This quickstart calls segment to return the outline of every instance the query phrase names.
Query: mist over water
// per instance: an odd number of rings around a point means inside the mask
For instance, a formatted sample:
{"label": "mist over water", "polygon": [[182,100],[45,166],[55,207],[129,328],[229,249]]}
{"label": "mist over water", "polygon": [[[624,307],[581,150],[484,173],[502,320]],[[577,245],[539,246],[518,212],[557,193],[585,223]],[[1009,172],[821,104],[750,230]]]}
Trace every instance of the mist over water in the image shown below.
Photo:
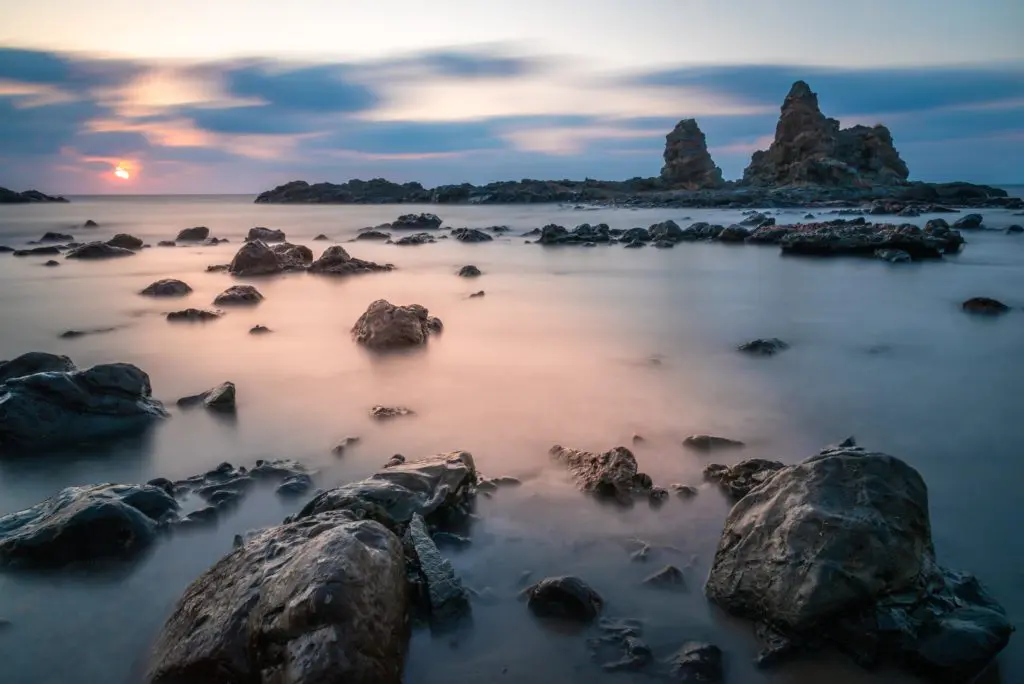
{"label": "mist over water", "polygon": [[[690,639],[712,640],[726,651],[728,681],[746,684],[874,684],[918,681],[890,671],[864,672],[836,653],[809,655],[771,672],[757,672],[750,663],[757,650],[748,625],[725,618],[700,593],[729,505],[699,474],[709,460],[679,446],[689,433],[711,433],[744,440],[746,449],[713,456],[719,463],[757,457],[796,462],[852,434],[862,446],[899,456],[920,470],[929,487],[933,534],[941,563],[977,574],[1015,619],[1024,614],[1024,550],[1017,494],[1024,435],[1018,416],[1024,379],[1024,238],[995,231],[967,233],[964,253],[941,261],[895,266],[876,260],[782,258],[777,247],[682,243],[673,249],[551,248],[523,244],[522,232],[548,224],[600,223],[624,229],[661,221],[735,223],[738,210],[575,210],[553,206],[256,206],[249,197],[165,198],[81,198],[68,205],[20,206],[0,209],[0,244],[19,246],[49,230],[72,233],[80,242],[128,232],[155,246],[132,257],[100,262],[62,260],[59,268],[43,268],[46,257],[0,256],[0,360],[33,350],[67,354],[81,367],[122,360],[142,367],[174,416],[145,435],[88,451],[79,449],[0,460],[0,514],[27,507],[69,485],[193,476],[224,461],[247,466],[259,458],[293,458],[318,469],[317,487],[367,477],[397,452],[411,458],[457,449],[470,450],[484,474],[518,476],[524,485],[479,498],[471,548],[446,553],[468,587],[493,590],[494,601],[475,603],[472,628],[440,638],[415,632],[405,671],[409,683],[650,681],[642,675],[605,675],[587,656],[584,633],[559,633],[536,622],[516,599],[521,575],[579,574],[605,597],[605,615],[643,619],[645,640],[661,659]],[[270,490],[257,492],[212,529],[176,533],[129,567],[73,574],[0,574],[0,615],[13,623],[0,633],[0,683],[137,682],[150,643],[185,586],[230,549],[234,534],[279,522],[305,501],[281,501]],[[579,493],[546,453],[554,443],[597,451],[627,445],[656,484],[699,484],[698,497],[624,510],[602,506]],[[341,279],[301,273],[247,280],[205,271],[206,265],[229,262],[250,227],[284,229],[290,242],[309,245],[317,255],[333,242],[312,242],[322,232],[358,258],[396,264],[396,271]],[[423,350],[387,356],[369,354],[352,343],[348,330],[371,301],[426,305],[446,326]],[[406,247],[348,240],[360,229],[417,211],[436,211],[449,227],[507,225],[512,232],[483,244],[439,243]],[[169,324],[161,314],[188,306],[210,307],[214,296],[236,282],[255,284],[267,299],[207,324]],[[229,379],[238,386],[238,418],[226,421],[203,411],[179,412],[173,402]],[[669,562],[684,569],[690,589],[684,595],[641,590],[640,580]],[[1024,682],[1024,646],[1016,634],[987,682]],[[995,320],[964,315],[958,305],[970,296],[993,296],[1018,309]],[[197,224],[230,244],[156,248],[155,244]],[[195,290],[186,298],[151,300],[136,293],[160,278],[181,278]],[[747,358],[734,347],[755,337],[781,337],[793,347],[773,358]],[[373,404],[405,404],[417,415],[377,424],[366,413]],[[1006,211],[984,210],[986,224],[997,229],[1023,220]],[[646,564],[629,560],[638,538],[655,548]],[[64,329],[108,328],[113,332],[60,340]],[[339,459],[330,448],[348,434],[362,438]],[[476,264],[485,274],[476,280],[455,277],[461,265]],[[798,221],[806,210],[780,213],[778,223]],[[271,327],[273,335],[248,335],[256,323]],[[79,228],[89,218],[100,228]]]}

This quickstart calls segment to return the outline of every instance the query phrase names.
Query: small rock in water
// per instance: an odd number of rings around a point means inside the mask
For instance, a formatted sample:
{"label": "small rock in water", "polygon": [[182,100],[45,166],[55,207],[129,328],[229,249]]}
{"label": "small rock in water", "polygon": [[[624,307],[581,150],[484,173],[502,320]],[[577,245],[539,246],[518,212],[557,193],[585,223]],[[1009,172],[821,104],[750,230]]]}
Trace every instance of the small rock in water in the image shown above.
{"label": "small rock in water", "polygon": [[964,229],[968,230],[982,228],[983,216],[979,214],[974,213],[966,215],[954,222],[953,227],[955,229]]}
{"label": "small rock in water", "polygon": [[634,433],[632,437],[632,443],[636,444],[641,443],[645,441],[644,437],[636,433]]}
{"label": "small rock in water", "polygon": [[481,290],[476,292],[469,295],[469,298],[476,298],[485,296],[485,291]]}
{"label": "small rock in water", "polygon": [[841,448],[851,448],[857,446],[856,442],[855,437],[851,435],[840,443],[838,446]]}
{"label": "small rock in water", "polygon": [[327,235],[322,234],[319,234],[312,239],[315,241],[325,241],[330,239],[326,236]]}
{"label": "small rock in water", "polygon": [[168,321],[204,322],[214,320],[218,318],[222,315],[220,312],[193,308],[189,308],[180,311],[170,312],[166,315]]}
{"label": "small rock in water", "polygon": [[766,481],[784,466],[781,462],[762,459],[750,459],[742,461],[731,467],[719,464],[710,464],[704,468],[703,474],[705,479],[716,483],[728,494],[734,499],[739,499],[746,495],[751,490]]}
{"label": "small rock in water", "polygon": [[210,233],[209,228],[200,226],[198,227],[187,228],[180,231],[176,237],[176,241],[202,241],[207,239]]}
{"label": "small rock in water", "polygon": [[669,486],[678,496],[682,498],[692,498],[698,494],[698,490],[696,487],[676,483]]}
{"label": "small rock in water", "polygon": [[588,639],[587,646],[592,659],[600,664],[604,671],[609,672],[638,671],[653,661],[653,654],[649,646],[639,639],[643,628],[639,621],[633,620],[601,618],[597,628],[602,632],[601,636]]}
{"label": "small rock in water", "polygon": [[386,350],[425,345],[431,333],[440,333],[444,326],[439,318],[430,316],[428,309],[420,305],[395,306],[385,300],[375,300],[356,322],[351,331],[352,335],[356,342],[377,350]]}
{"label": "small rock in water", "polygon": [[668,497],[668,492],[664,488],[652,486],[648,494],[650,504],[654,507],[658,507],[666,501]]}
{"label": "small rock in water", "polygon": [[440,531],[442,532],[436,532],[432,535],[432,539],[438,547],[446,547],[460,549],[470,546],[472,542],[468,537],[452,533]]}
{"label": "small rock in water", "polygon": [[250,305],[255,305],[262,301],[264,297],[254,286],[248,285],[236,285],[230,287],[215,298],[213,304],[217,306]]}
{"label": "small rock in water", "polygon": [[250,334],[257,335],[265,334],[273,332],[270,328],[260,324],[253,326],[249,331]]}
{"label": "small rock in water", "polygon": [[1014,224],[1006,228],[1005,232],[1008,234],[1019,234],[1024,233],[1024,226]]}
{"label": "small rock in water", "polygon": [[986,314],[990,315],[995,314],[1001,314],[1010,310],[1010,307],[995,299],[984,297],[975,297],[962,302],[962,309],[970,313]]}
{"label": "small rock in water", "polygon": [[414,415],[414,411],[408,408],[401,406],[386,406],[376,405],[370,409],[370,417],[377,419],[387,419],[409,415]]}
{"label": "small rock in water", "polygon": [[683,440],[683,446],[694,450],[707,452],[718,449],[740,448],[745,446],[743,442],[723,437],[703,434],[689,436]]}
{"label": "small rock in water", "polygon": [[474,265],[466,265],[459,270],[457,275],[461,277],[474,277],[482,275],[482,273],[479,268]]}
{"label": "small rock in water", "polygon": [[685,578],[681,570],[672,565],[668,565],[660,570],[650,575],[642,581],[644,585],[655,588],[682,592],[687,590]]}
{"label": "small rock in water", "polygon": [[892,263],[910,263],[912,259],[910,254],[903,250],[895,249],[879,249],[875,251],[875,256],[880,259]]}
{"label": "small rock in water", "polygon": [[94,221],[90,219],[85,221],[85,222],[82,227],[89,228],[94,228],[99,226],[99,224]]}
{"label": "small rock in water", "polygon": [[789,348],[789,344],[778,338],[759,338],[745,343],[737,347],[739,351],[754,355],[770,356]]}
{"label": "small rock in water", "polygon": [[287,477],[276,489],[276,494],[283,496],[297,496],[306,493],[312,488],[313,484],[312,478],[308,474],[303,473]]}
{"label": "small rock in water", "polygon": [[523,591],[528,600],[528,607],[536,616],[558,618],[584,622],[589,622],[597,618],[603,607],[603,598],[582,580],[576,576],[547,577]]}
{"label": "small rock in water", "polygon": [[669,672],[673,682],[697,682],[711,684],[723,681],[723,658],[721,650],[716,646],[708,643],[693,641],[688,641],[668,660]]}
{"label": "small rock in water", "polygon": [[56,267],[61,265],[59,261],[53,260],[47,260],[43,265],[47,267]]}
{"label": "small rock in water", "polygon": [[229,264],[214,264],[206,267],[206,272],[225,272],[229,270],[230,266]]}
{"label": "small rock in water", "polygon": [[73,329],[63,332],[59,337],[63,339],[72,339],[91,334],[98,334],[111,332],[117,329],[114,327],[106,327],[102,328],[97,328],[82,330],[77,330]]}
{"label": "small rock in water", "polygon": [[140,291],[141,295],[160,297],[174,297],[187,295],[193,291],[191,287],[186,283],[180,280],[174,279],[162,279],[152,283],[144,289]]}
{"label": "small rock in water", "polygon": [[235,397],[236,391],[234,383],[228,381],[202,393],[182,398],[177,401],[177,405],[184,408],[200,404],[211,410],[232,412],[236,409]]}
{"label": "small rock in water", "polygon": [[140,238],[127,234],[117,234],[105,243],[112,247],[114,247],[131,250],[139,250],[143,248],[143,242]]}
{"label": "small rock in water", "polygon": [[395,466],[403,465],[406,461],[405,457],[401,454],[395,454],[385,463],[383,467],[385,468],[397,467]]}
{"label": "small rock in water", "polygon": [[263,227],[255,227],[250,229],[245,239],[247,241],[261,241],[265,243],[272,242],[284,242],[286,239],[286,235],[282,230],[270,229]]}
{"label": "small rock in water", "polygon": [[158,241],[157,246],[160,247],[176,247],[177,245],[175,241],[165,240],[163,241]]}
{"label": "small rock in water", "polygon": [[332,452],[336,455],[341,456],[348,447],[359,442],[359,437],[347,436],[341,440],[333,447]]}

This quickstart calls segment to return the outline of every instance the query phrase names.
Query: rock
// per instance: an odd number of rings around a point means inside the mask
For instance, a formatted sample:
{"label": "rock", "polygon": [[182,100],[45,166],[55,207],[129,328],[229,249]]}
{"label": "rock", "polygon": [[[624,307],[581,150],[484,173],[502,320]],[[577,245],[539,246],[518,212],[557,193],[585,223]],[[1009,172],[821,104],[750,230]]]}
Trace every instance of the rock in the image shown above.
{"label": "rock", "polygon": [[317,495],[297,514],[298,518],[313,516],[328,511],[351,509],[362,516],[371,517],[391,527],[407,525],[416,513],[429,523],[442,522],[464,518],[473,495],[477,474],[472,455],[467,452],[457,451],[389,465],[365,480],[340,486]]}
{"label": "rock", "polygon": [[888,655],[935,681],[967,681],[983,670],[1006,644],[1014,628],[1001,608],[972,576],[947,570],[936,564],[928,514],[927,488],[918,471],[897,458],[856,448],[828,449],[796,465],[783,468],[737,502],[728,516],[705,588],[707,597],[730,613],[762,622],[797,644],[809,637],[826,637],[867,665]]}
{"label": "rock", "polygon": [[304,474],[294,475],[286,478],[275,490],[278,495],[288,497],[299,496],[308,492],[313,487],[313,480],[308,474]]}
{"label": "rock", "polygon": [[646,229],[641,227],[636,227],[624,231],[618,239],[622,242],[628,243],[635,242],[647,242],[651,240],[650,232]]}
{"label": "rock", "polygon": [[470,294],[468,298],[476,298],[485,296],[485,291],[481,290]]}
{"label": "rock", "polygon": [[482,272],[474,265],[466,265],[459,270],[457,275],[461,277],[474,277],[482,275]]}
{"label": "rock", "polygon": [[332,452],[339,456],[343,454],[347,448],[359,442],[359,437],[347,436],[340,441],[333,447]]}
{"label": "rock", "polygon": [[422,213],[420,214],[407,214],[399,216],[395,221],[390,224],[392,229],[427,230],[439,228],[443,222],[437,215],[430,213]]}
{"label": "rock", "polygon": [[226,412],[233,412],[236,408],[235,398],[236,390],[234,383],[228,381],[202,393],[178,399],[177,406],[185,408],[201,404],[208,409]]}
{"label": "rock", "polygon": [[983,219],[983,215],[972,213],[966,215],[955,221],[952,227],[958,230],[967,230],[978,229],[982,227]]}
{"label": "rock", "polygon": [[694,497],[698,494],[698,489],[692,486],[680,484],[673,484],[669,486],[679,497],[687,499]]}
{"label": "rock", "polygon": [[100,334],[110,332],[112,332],[118,328],[114,327],[101,327],[82,330],[72,329],[65,331],[59,335],[60,338],[65,339],[73,339],[92,334]]}
{"label": "rock", "polygon": [[622,505],[631,505],[636,496],[648,496],[651,489],[650,477],[639,472],[635,457],[627,448],[621,446],[600,454],[554,445],[549,452],[554,459],[567,467],[581,490],[602,499],[610,500]]}
{"label": "rock", "polygon": [[94,221],[90,219],[85,221],[85,222],[82,227],[89,228],[94,228],[99,227],[99,224]]}
{"label": "rock", "polygon": [[40,238],[39,242],[69,242],[74,241],[74,237],[72,235],[55,232],[47,232]]}
{"label": "rock", "polygon": [[227,270],[234,275],[244,277],[275,274],[284,271],[284,265],[280,256],[261,240],[247,241],[238,251],[233,258]]}
{"label": "rock", "polygon": [[880,259],[892,263],[908,263],[912,261],[911,255],[905,251],[897,249],[877,249],[875,252],[875,256]]}
{"label": "rock", "polygon": [[658,249],[667,249],[674,248],[675,243],[665,240],[659,240],[654,243],[654,247]]}
{"label": "rock", "polygon": [[811,220],[815,218],[815,215],[812,213],[808,213],[802,217],[806,220]]}
{"label": "rock", "polygon": [[422,345],[425,344],[430,334],[440,332],[442,325],[439,319],[430,316],[426,308],[416,304],[405,306],[396,306],[382,299],[374,301],[357,321],[351,331],[356,342],[377,350],[383,350]]}
{"label": "rock", "polygon": [[141,239],[131,235],[125,234],[117,234],[105,243],[112,247],[115,247],[130,250],[138,250],[142,249],[144,243]]}
{"label": "rock", "polygon": [[527,598],[527,606],[535,615],[545,618],[555,618],[583,622],[590,622],[597,618],[603,608],[603,600],[600,595],[582,580],[574,576],[548,577],[522,591]]}
{"label": "rock", "polygon": [[330,239],[325,235],[323,234],[319,234],[312,239],[315,241],[326,241]]}
{"label": "rock", "polygon": [[690,683],[688,682],[712,684],[723,681],[723,656],[721,650],[716,646],[708,643],[693,641],[687,641],[682,646],[667,662],[670,677],[672,682]]}
{"label": "rock", "polygon": [[710,464],[705,467],[703,474],[705,479],[715,482],[728,495],[735,499],[743,498],[750,490],[766,481],[783,467],[783,463],[761,459],[750,459],[742,461],[731,467],[718,464]]}
{"label": "rock", "polygon": [[427,244],[434,243],[436,242],[435,238],[429,233],[417,233],[405,236],[394,242],[395,245],[405,246]]}
{"label": "rock", "polygon": [[169,312],[166,316],[166,320],[174,322],[205,322],[217,319],[222,315],[220,312],[208,310],[192,308],[188,308],[180,311]]}
{"label": "rock", "polygon": [[605,672],[637,671],[642,669],[653,661],[653,652],[640,638],[642,627],[640,621],[602,618],[597,623],[602,636],[587,639],[587,645],[592,659],[599,663]]}
{"label": "rock", "polygon": [[200,527],[210,525],[216,522],[220,516],[220,512],[216,506],[210,505],[191,512],[184,517],[179,523],[186,527]]}
{"label": "rock", "polygon": [[541,229],[540,236],[536,243],[544,245],[567,244],[584,244],[588,242],[601,243],[607,243],[613,241],[608,224],[599,224],[595,227],[588,224],[582,224],[570,231],[563,227],[555,224],[548,224]]}
{"label": "rock", "polygon": [[370,409],[370,417],[377,419],[385,419],[416,414],[412,410],[402,406],[386,406],[376,405]]}
{"label": "rock", "polygon": [[809,256],[874,255],[881,249],[902,250],[915,259],[932,259],[941,258],[943,254],[958,252],[965,242],[959,232],[934,225],[923,230],[912,224],[895,225],[887,224],[870,224],[862,222],[840,220],[832,222],[786,226],[786,232],[777,240],[784,254]]}
{"label": "rock", "polygon": [[673,565],[668,565],[645,578],[642,583],[649,587],[683,592],[687,591],[686,581],[682,571]]}
{"label": "rock", "polygon": [[286,271],[305,270],[313,261],[313,253],[309,248],[303,245],[295,245],[284,241],[283,243],[274,245],[270,248],[279,258],[282,270]]}
{"label": "rock", "polygon": [[217,264],[213,265],[206,266],[206,272],[224,272],[228,271],[230,267],[229,264]]}
{"label": "rock", "polygon": [[136,253],[133,249],[125,248],[107,243],[99,242],[91,242],[72,249],[65,254],[65,258],[72,259],[103,259],[130,256]]}
{"label": "rock", "polygon": [[817,96],[804,81],[796,81],[783,103],[774,139],[768,150],[755,152],[743,176],[743,184],[757,186],[781,186],[801,184],[854,186],[864,184],[894,185],[906,181],[910,172],[894,147],[890,131],[882,124],[873,127],[857,126],[840,130],[838,120],[826,118],[819,110]]}
{"label": "rock", "polygon": [[355,240],[387,240],[392,237],[389,233],[373,229],[365,229],[356,235]]}
{"label": "rock", "polygon": [[0,253],[12,253],[17,250],[6,245],[0,245]]}
{"label": "rock", "polygon": [[478,229],[466,228],[459,228],[451,231],[451,236],[460,241],[473,243],[478,242],[493,241],[492,236]]}
{"label": "rock", "polygon": [[159,524],[178,509],[173,496],[158,487],[104,484],[81,487],[69,487],[30,508],[0,517],[0,566],[25,568],[58,567],[73,563],[115,558],[125,559],[149,546],[156,537]]}
{"label": "rock", "polygon": [[950,227],[947,221],[941,218],[937,218],[935,219],[931,219],[926,222],[924,230],[927,232],[948,232]]}
{"label": "rock", "polygon": [[431,630],[437,632],[452,629],[471,617],[471,610],[468,593],[457,576],[450,562],[442,556],[429,533],[424,519],[418,514],[414,513],[405,532],[405,543],[413,550],[412,557],[415,561],[413,572],[426,589],[426,600]]}
{"label": "rock", "polygon": [[60,248],[56,246],[44,246],[25,249],[12,250],[12,255],[16,257],[50,255],[56,255],[60,254]]}
{"label": "rock", "polygon": [[335,275],[347,275],[372,272],[390,271],[394,267],[389,264],[383,265],[351,257],[341,245],[333,245],[325,250],[321,257],[311,264],[308,270],[312,273],[317,273]]}
{"label": "rock", "polygon": [[0,361],[0,383],[4,383],[11,379],[39,373],[67,373],[77,371],[76,367],[70,357],[42,352],[28,352],[8,361]]}
{"label": "rock", "polygon": [[694,119],[684,119],[679,122],[667,136],[663,157],[664,165],[661,171],[661,179],[671,187],[693,190],[722,187],[724,183],[721,170],[714,163],[707,149],[705,136]]}
{"label": "rock", "polygon": [[193,290],[188,284],[180,280],[174,279],[163,279],[154,282],[139,292],[142,295],[160,297],[176,297],[190,294]]}
{"label": "rock", "polygon": [[626,248],[641,248],[646,246],[646,243],[642,242],[638,240],[633,241],[628,243],[623,246]]}
{"label": "rock", "polygon": [[400,454],[395,454],[384,464],[383,469],[392,468],[396,466],[402,465],[406,463],[406,460],[404,456]]}
{"label": "rock", "polygon": [[1005,233],[1008,234],[1020,234],[1024,233],[1024,226],[1014,224],[1006,228]]}
{"label": "rock", "polygon": [[203,241],[210,237],[210,230],[206,227],[193,227],[181,230],[175,239],[177,241]]}
{"label": "rock", "polygon": [[740,243],[745,241],[749,235],[749,231],[741,225],[733,225],[723,229],[718,235],[717,239],[721,242],[732,243]]}
{"label": "rock", "polygon": [[756,228],[757,227],[775,225],[775,220],[774,219],[761,212],[754,211],[749,213],[745,212],[746,218],[739,222],[739,226],[748,226]]}
{"label": "rock", "polygon": [[990,315],[1005,313],[1010,310],[1010,307],[995,299],[984,297],[974,297],[967,300],[962,303],[962,308],[965,312]]}
{"label": "rock", "polygon": [[254,227],[249,230],[245,239],[247,242],[260,241],[265,243],[276,242],[284,242],[286,239],[286,235],[283,231],[276,229],[270,229],[263,227]]}
{"label": "rock", "polygon": [[739,351],[754,355],[770,356],[789,348],[789,344],[777,338],[759,338],[742,344],[738,348]]}
{"label": "rock", "polygon": [[668,499],[668,491],[663,488],[652,486],[648,491],[648,495],[649,501],[652,507],[658,507]]}
{"label": "rock", "polygon": [[401,540],[381,525],[369,520],[356,520],[346,511],[309,517],[263,531],[229,553],[188,587],[156,641],[146,680],[151,684],[239,684],[251,682],[276,682],[282,684],[325,684],[329,682],[373,682],[383,684],[401,684],[407,635],[406,618],[407,589]]}
{"label": "rock", "polygon": [[269,328],[263,325],[258,324],[249,329],[249,333],[255,335],[260,335],[269,333],[273,331]]}
{"label": "rock", "polygon": [[213,304],[217,306],[254,305],[262,301],[264,297],[254,286],[248,285],[234,285],[218,295],[214,299]]}
{"label": "rock", "polygon": [[72,444],[102,439],[145,426],[154,420],[168,415],[161,403],[153,398],[148,375],[137,367],[124,363],[99,364],[86,370],[51,371],[7,379],[0,386],[0,447],[43,449],[62,444]]}
{"label": "rock", "polygon": [[686,437],[683,441],[683,446],[694,450],[706,452],[719,449],[740,448],[744,446],[744,442],[723,437],[704,434],[698,434]]}
{"label": "rock", "polygon": [[651,225],[648,230],[650,238],[655,241],[664,241],[673,243],[681,241],[685,239],[683,231],[673,220],[667,221]]}

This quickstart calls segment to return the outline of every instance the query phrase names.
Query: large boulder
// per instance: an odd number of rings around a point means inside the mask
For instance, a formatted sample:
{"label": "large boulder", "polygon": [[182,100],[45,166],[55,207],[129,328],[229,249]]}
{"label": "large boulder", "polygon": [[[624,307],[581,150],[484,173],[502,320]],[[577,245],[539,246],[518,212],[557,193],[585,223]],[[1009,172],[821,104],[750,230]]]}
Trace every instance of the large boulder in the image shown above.
{"label": "large boulder", "polygon": [[8,379],[0,385],[0,448],[46,448],[56,445],[93,441],[143,426],[156,419],[166,417],[167,413],[162,404],[153,398],[149,377],[145,372],[133,365],[124,363],[100,364],[84,371],[46,372]]}
{"label": "large boulder", "polygon": [[131,250],[142,250],[144,242],[140,238],[127,234],[117,234],[105,243],[112,247],[114,247]]}
{"label": "large boulder", "polygon": [[102,242],[91,242],[71,249],[65,254],[65,258],[70,259],[101,259],[122,257],[134,255],[136,251],[130,248],[126,248]]}
{"label": "large boulder", "polygon": [[679,122],[667,136],[663,157],[665,162],[661,172],[661,177],[668,186],[692,190],[721,187],[724,183],[721,170],[714,163],[708,151],[705,136],[694,119],[684,119]]}
{"label": "large boulder", "polygon": [[588,224],[582,224],[570,231],[563,227],[556,224],[548,224],[541,229],[540,236],[536,241],[537,244],[547,245],[564,244],[608,243],[613,240],[608,224],[599,224],[595,226]]}
{"label": "large boulder", "polygon": [[65,356],[41,352],[28,352],[8,361],[0,361],[0,384],[10,379],[45,372],[72,372],[77,368],[71,359]]}
{"label": "large boulder", "polygon": [[972,576],[945,570],[936,564],[929,520],[927,489],[919,473],[905,462],[886,454],[866,452],[856,446],[828,449],[798,464],[780,469],[740,499],[729,513],[704,591],[709,599],[731,613],[758,621],[791,645],[826,636],[868,665],[887,655],[924,672],[933,681],[966,681],[986,666],[1007,643],[1013,628],[1004,612]]}
{"label": "large boulder", "polygon": [[228,271],[237,276],[254,276],[275,274],[284,271],[284,263],[280,255],[269,247],[266,243],[260,240],[254,240],[245,243],[236,253],[228,267]]}
{"label": "large boulder", "polygon": [[186,283],[180,280],[174,279],[162,279],[152,283],[139,293],[146,296],[161,297],[172,297],[185,296],[192,292],[192,288]]}
{"label": "large boulder", "polygon": [[181,230],[178,234],[175,240],[178,241],[203,241],[209,238],[210,232],[209,227],[194,227]]}
{"label": "large boulder", "polygon": [[773,141],[768,150],[755,152],[743,176],[743,184],[759,186],[774,186],[808,184],[848,186],[870,184],[892,185],[905,182],[910,172],[894,147],[890,131],[882,124],[873,127],[859,126],[841,130],[837,120],[825,117],[820,111],[817,96],[804,81],[796,81],[784,101]]}
{"label": "large boulder", "polygon": [[478,229],[472,228],[459,228],[451,231],[451,236],[461,242],[466,242],[470,243],[479,242],[492,241],[493,237],[487,233]]}
{"label": "large boulder", "polygon": [[261,241],[266,243],[273,242],[282,242],[286,240],[286,235],[283,231],[276,229],[270,229],[263,227],[254,227],[249,230],[245,240],[248,241]]}
{"label": "large boulder", "polygon": [[271,250],[280,258],[283,270],[302,270],[309,266],[313,260],[313,254],[311,249],[304,245],[297,245],[287,242],[282,243],[271,246]]}
{"label": "large boulder", "polygon": [[400,684],[408,633],[407,588],[402,543],[397,536],[375,521],[357,519],[347,510],[312,516],[262,531],[216,563],[186,589],[155,643],[146,680],[151,684],[252,684],[256,682],[283,684]]}
{"label": "large boulder", "polygon": [[146,548],[155,538],[159,525],[172,517],[178,507],[174,498],[161,488],[147,485],[140,486],[103,484],[63,489],[57,494],[29,508],[0,517],[0,567],[59,567],[72,563],[127,557]]}
{"label": "large boulder", "polygon": [[669,220],[649,226],[648,233],[651,240],[658,241],[664,241],[673,243],[681,241],[685,239],[684,232],[675,221]]}
{"label": "large boulder", "polygon": [[552,458],[567,467],[580,489],[600,499],[607,500],[623,505],[631,505],[637,497],[651,498],[654,489],[650,477],[638,471],[636,459],[630,450],[620,446],[603,453],[596,453],[554,445],[549,452]]}
{"label": "large boulder", "polygon": [[423,213],[419,214],[406,214],[400,216],[389,225],[393,229],[408,229],[415,230],[436,229],[440,227],[443,221],[437,215],[430,213]]}
{"label": "large boulder", "polygon": [[215,297],[213,304],[217,306],[255,305],[262,301],[264,297],[253,285],[235,285],[230,287]]}
{"label": "large boulder", "polygon": [[308,272],[333,275],[348,275],[364,273],[390,271],[394,267],[390,264],[381,265],[373,262],[351,257],[341,245],[333,245],[326,249],[320,257],[309,266]]}
{"label": "large boulder", "polygon": [[371,348],[380,350],[416,346],[425,344],[430,334],[438,332],[442,329],[441,321],[435,317],[429,316],[429,312],[425,307],[415,304],[404,306],[396,306],[385,300],[375,300],[356,322],[351,331],[354,338],[357,342]]}

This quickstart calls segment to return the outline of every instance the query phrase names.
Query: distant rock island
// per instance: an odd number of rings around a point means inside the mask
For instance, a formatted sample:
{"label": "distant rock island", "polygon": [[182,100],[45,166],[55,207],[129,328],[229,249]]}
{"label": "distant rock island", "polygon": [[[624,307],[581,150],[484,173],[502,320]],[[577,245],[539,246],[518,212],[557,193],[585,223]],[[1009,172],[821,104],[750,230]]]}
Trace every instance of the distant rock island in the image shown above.
{"label": "distant rock island", "polygon": [[755,152],[740,181],[725,181],[708,151],[705,136],[695,119],[682,119],[667,136],[660,177],[617,181],[525,180],[497,182],[479,186],[468,183],[427,188],[416,182],[397,184],[384,179],[352,180],[342,184],[293,181],[259,194],[256,203],[322,203],[355,204],[414,203],[461,204],[546,203],[556,202],[612,204],[618,206],[738,207],[850,206],[876,200],[956,206],[1024,208],[1024,203],[998,188],[962,182],[940,183],[909,182],[909,169],[894,146],[891,132],[883,125],[840,128],[840,122],[821,113],[816,95],[805,81],[795,81],[783,103],[773,142],[768,149]]}
{"label": "distant rock island", "polygon": [[50,196],[36,190],[28,190],[20,193],[0,186],[0,204],[18,204],[29,203],[52,202],[68,202],[67,198],[56,196]]}

